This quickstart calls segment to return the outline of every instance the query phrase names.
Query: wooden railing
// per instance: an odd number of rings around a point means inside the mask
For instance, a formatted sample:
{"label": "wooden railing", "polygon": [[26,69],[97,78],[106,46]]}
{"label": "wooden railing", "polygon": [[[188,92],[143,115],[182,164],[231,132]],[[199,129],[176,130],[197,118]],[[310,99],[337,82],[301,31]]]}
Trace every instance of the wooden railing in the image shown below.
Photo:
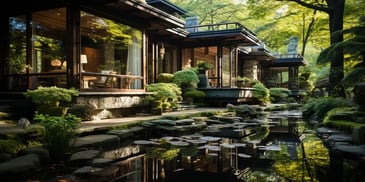
{"label": "wooden railing", "polygon": [[143,76],[130,75],[112,74],[108,74],[93,72],[83,72],[81,73],[82,87],[83,89],[94,88],[107,88],[128,89],[143,89],[141,88],[133,88],[132,84],[133,84],[135,80],[143,80]]}

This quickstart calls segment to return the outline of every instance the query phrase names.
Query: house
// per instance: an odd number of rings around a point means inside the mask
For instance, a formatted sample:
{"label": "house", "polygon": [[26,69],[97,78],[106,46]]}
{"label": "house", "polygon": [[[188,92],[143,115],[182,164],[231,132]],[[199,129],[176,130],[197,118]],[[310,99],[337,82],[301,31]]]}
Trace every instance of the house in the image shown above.
{"label": "house", "polygon": [[255,55],[255,50],[250,48],[263,44],[255,34],[239,23],[235,22],[210,25],[200,25],[198,17],[185,17],[186,11],[164,0],[50,0],[45,3],[41,0],[25,1],[20,7],[18,2],[11,2],[5,7],[9,12],[1,15],[1,24],[0,45],[0,78],[1,88],[0,93],[4,99],[10,94],[18,97],[28,89],[34,89],[40,86],[53,86],[79,89],[80,93],[74,102],[92,105],[98,113],[106,109],[119,116],[142,111],[147,108],[144,98],[150,94],[144,89],[147,84],[154,83],[159,73],[167,72],[172,73],[182,69],[186,65],[194,66],[200,61],[206,61],[213,64],[214,68],[209,71],[208,75],[211,88],[238,89],[233,81],[237,75],[250,74],[260,79],[261,61],[273,61],[269,53]]}

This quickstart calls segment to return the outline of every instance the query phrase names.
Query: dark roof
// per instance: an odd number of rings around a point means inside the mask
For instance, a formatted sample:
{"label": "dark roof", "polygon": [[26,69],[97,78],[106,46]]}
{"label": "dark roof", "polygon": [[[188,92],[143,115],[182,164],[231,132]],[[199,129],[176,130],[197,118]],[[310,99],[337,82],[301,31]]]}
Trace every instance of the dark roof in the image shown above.
{"label": "dark roof", "polygon": [[188,37],[189,39],[187,43],[191,44],[192,43],[197,46],[202,46],[217,45],[218,42],[221,45],[226,45],[249,46],[257,46],[261,44],[261,41],[257,38],[255,34],[245,27],[239,23],[235,22],[231,22],[227,23],[215,24],[207,25],[203,25],[184,27],[189,33]]}
{"label": "dark roof", "polygon": [[267,66],[276,67],[280,67],[297,66],[304,66],[307,64],[303,57],[301,55],[297,54],[285,54],[281,55],[275,55],[273,61],[262,63],[263,64]]}
{"label": "dark roof", "polygon": [[175,14],[175,13],[182,16],[185,16],[187,12],[183,9],[173,4],[166,0],[146,0],[146,2],[150,5],[166,12],[170,14]]}
{"label": "dark roof", "polygon": [[267,49],[262,45],[258,46],[253,46],[243,47],[239,47],[240,52],[241,54],[241,52],[245,54],[244,57],[247,59],[254,59],[262,61],[272,61],[275,59],[273,55],[272,55],[268,49]]}
{"label": "dark roof", "polygon": [[285,54],[281,55],[275,56],[274,64],[277,65],[292,65],[305,66],[307,64],[303,57],[304,56],[302,56],[298,54]]}
{"label": "dark roof", "polygon": [[185,25],[185,21],[176,16],[175,16],[155,7],[143,2],[134,0],[81,0],[83,6],[89,6],[93,8],[101,8],[105,10],[105,12],[112,13],[117,16],[123,17],[133,23],[137,26],[143,26],[146,28],[150,35],[180,39],[180,38],[184,37],[184,34],[179,32]]}

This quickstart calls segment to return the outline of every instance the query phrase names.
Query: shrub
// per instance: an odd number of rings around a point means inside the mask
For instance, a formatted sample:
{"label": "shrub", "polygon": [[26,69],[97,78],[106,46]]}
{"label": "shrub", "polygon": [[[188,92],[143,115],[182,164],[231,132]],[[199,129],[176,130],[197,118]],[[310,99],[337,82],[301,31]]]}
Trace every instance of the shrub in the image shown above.
{"label": "shrub", "polygon": [[173,79],[174,75],[175,74],[167,73],[160,73],[157,78],[157,82],[160,83],[171,83]]}
{"label": "shrub", "polygon": [[183,91],[189,89],[193,88],[197,88],[197,84],[199,83],[199,78],[197,74],[193,70],[187,69],[189,70],[182,70],[175,72],[173,78],[172,82],[174,83],[182,89]]}
{"label": "shrub", "polygon": [[79,92],[79,91],[73,88],[67,89],[63,88],[59,88],[55,86],[49,87],[43,87],[41,86],[34,90],[26,90],[28,91],[22,94],[24,94],[26,98],[31,98],[33,102],[37,104],[38,105],[45,105],[53,107],[58,107],[60,103],[60,102],[64,101],[65,102],[71,102],[73,96],[78,96]]}
{"label": "shrub", "polygon": [[26,148],[26,145],[18,141],[11,139],[6,139],[4,140],[0,140],[0,153],[8,153],[14,156],[20,151]]}
{"label": "shrub", "polygon": [[48,149],[51,159],[57,162],[62,161],[66,152],[69,152],[73,144],[74,139],[76,138],[78,133],[77,129],[80,118],[70,114],[68,114],[65,116],[52,116],[40,114],[36,114],[34,119],[40,122],[41,125],[45,127],[45,132],[43,140],[46,148]]}
{"label": "shrub", "polygon": [[184,94],[183,96],[186,97],[201,98],[206,96],[205,92],[200,90],[194,89],[189,89],[191,90],[187,90]]}
{"label": "shrub", "polygon": [[270,91],[270,95],[271,99],[270,97],[271,102],[275,103],[279,102],[286,101],[288,100],[288,96],[292,93],[291,92],[289,89],[285,88],[282,88],[274,87],[269,89]]}
{"label": "shrub", "polygon": [[253,93],[252,92],[254,98],[261,104],[264,104],[270,102],[270,93],[269,89],[265,87],[266,86],[261,83],[257,83],[252,87],[254,88]]}
{"label": "shrub", "polygon": [[214,68],[214,65],[208,62],[204,61],[199,61],[197,65],[197,69],[199,73],[203,73],[207,70]]}
{"label": "shrub", "polygon": [[36,112],[39,114],[46,114],[54,116],[64,116],[67,112],[67,107],[62,107],[60,106],[61,102],[63,102],[62,104],[71,102],[73,97],[74,96],[78,96],[79,92],[79,91],[73,88],[68,89],[64,88],[59,88],[55,86],[49,87],[43,87],[41,86],[34,90],[26,90],[28,91],[22,94],[24,94],[26,98],[31,98],[31,99],[34,103],[38,105]]}
{"label": "shrub", "polygon": [[303,119],[307,120],[312,119],[322,122],[324,118],[326,115],[326,113],[334,108],[342,107],[346,106],[347,102],[344,98],[324,97],[320,97],[322,98],[313,98],[309,99],[307,103],[303,106]]}
{"label": "shrub", "polygon": [[182,100],[181,95],[181,90],[176,84],[172,83],[153,83],[155,84],[150,84],[146,86],[146,90],[149,92],[153,92],[155,93],[151,95],[146,98],[146,99],[151,102],[153,108],[158,108],[164,111],[174,110],[178,108],[178,102]]}

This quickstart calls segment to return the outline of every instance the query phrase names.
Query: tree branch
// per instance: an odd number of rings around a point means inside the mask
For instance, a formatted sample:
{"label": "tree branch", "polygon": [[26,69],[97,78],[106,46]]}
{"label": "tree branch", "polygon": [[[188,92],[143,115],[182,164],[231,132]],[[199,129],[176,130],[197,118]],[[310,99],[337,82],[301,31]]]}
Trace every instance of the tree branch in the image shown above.
{"label": "tree branch", "polygon": [[301,5],[308,8],[316,10],[323,11],[327,13],[329,13],[329,8],[327,6],[320,4],[316,5],[302,1],[303,0],[276,0],[279,1],[291,1]]}

